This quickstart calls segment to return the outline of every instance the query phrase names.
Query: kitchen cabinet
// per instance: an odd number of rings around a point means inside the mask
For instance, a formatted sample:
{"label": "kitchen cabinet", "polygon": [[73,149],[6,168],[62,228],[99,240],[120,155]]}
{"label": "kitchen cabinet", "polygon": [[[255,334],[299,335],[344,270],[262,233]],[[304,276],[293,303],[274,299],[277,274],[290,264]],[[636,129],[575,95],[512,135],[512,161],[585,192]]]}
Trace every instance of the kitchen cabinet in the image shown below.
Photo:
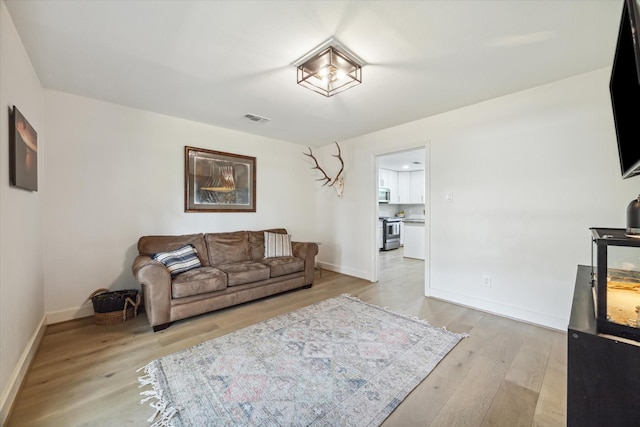
{"label": "kitchen cabinet", "polygon": [[390,203],[398,203],[399,201],[398,182],[398,172],[394,171],[388,171],[390,172],[388,177],[389,183],[390,194],[391,200],[390,198]]}
{"label": "kitchen cabinet", "polygon": [[398,172],[398,193],[399,203],[408,203],[410,199],[411,177],[409,172]]}
{"label": "kitchen cabinet", "polygon": [[425,197],[425,170],[415,171],[410,172],[410,201],[413,203],[425,203],[424,195]]}
{"label": "kitchen cabinet", "polygon": [[406,222],[404,228],[404,248],[403,253],[404,257],[425,260],[425,223],[418,223]]}
{"label": "kitchen cabinet", "polygon": [[379,187],[384,188],[388,188],[389,184],[389,172],[391,171],[384,169],[379,169]]}
{"label": "kitchen cabinet", "polygon": [[398,172],[398,192],[397,190],[398,198],[398,203],[413,204],[421,204],[425,203],[425,173],[423,169],[419,171],[403,172]]}
{"label": "kitchen cabinet", "polygon": [[400,225],[400,232],[401,230],[400,237],[400,245],[403,246],[404,244],[404,233],[405,233],[404,229],[405,225],[403,220]]}
{"label": "kitchen cabinet", "polygon": [[390,170],[379,168],[379,186],[390,190],[390,194],[391,198],[390,203],[399,203],[398,184],[398,172]]}

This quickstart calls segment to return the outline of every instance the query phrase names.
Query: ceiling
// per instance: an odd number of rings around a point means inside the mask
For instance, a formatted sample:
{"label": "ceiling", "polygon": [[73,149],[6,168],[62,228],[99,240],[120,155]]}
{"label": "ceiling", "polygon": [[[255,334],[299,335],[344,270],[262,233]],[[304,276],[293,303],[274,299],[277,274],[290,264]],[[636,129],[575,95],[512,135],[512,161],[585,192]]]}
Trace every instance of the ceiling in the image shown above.
{"label": "ceiling", "polygon": [[[585,1],[349,1],[64,1],[5,0],[8,9],[43,87],[299,144],[318,147],[612,65],[623,0]],[[362,84],[329,98],[297,85],[294,62],[332,36],[365,61]],[[258,123],[242,118],[247,113],[272,119],[267,123]]]}
{"label": "ceiling", "polygon": [[383,155],[378,157],[378,166],[385,169],[397,171],[406,171],[425,170],[425,148],[420,149],[410,150]]}

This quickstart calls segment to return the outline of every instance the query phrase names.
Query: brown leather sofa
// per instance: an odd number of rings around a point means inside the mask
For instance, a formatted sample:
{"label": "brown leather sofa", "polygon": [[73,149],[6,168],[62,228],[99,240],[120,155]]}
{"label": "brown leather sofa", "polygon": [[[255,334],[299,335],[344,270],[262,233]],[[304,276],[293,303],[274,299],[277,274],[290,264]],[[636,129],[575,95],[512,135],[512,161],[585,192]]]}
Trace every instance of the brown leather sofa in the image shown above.
{"label": "brown leather sofa", "polygon": [[[318,244],[311,242],[291,242],[292,256],[272,258],[264,258],[264,232],[287,234],[286,229],[272,229],[260,231],[244,231],[173,236],[142,236],[138,242],[138,254],[132,266],[133,274],[141,285],[147,317],[155,332],[166,328],[174,321],[235,305],[301,287],[311,288],[314,278],[315,257],[318,252]],[[164,264],[151,258],[156,253],[175,250],[190,243],[196,249],[201,266],[173,277]]]}

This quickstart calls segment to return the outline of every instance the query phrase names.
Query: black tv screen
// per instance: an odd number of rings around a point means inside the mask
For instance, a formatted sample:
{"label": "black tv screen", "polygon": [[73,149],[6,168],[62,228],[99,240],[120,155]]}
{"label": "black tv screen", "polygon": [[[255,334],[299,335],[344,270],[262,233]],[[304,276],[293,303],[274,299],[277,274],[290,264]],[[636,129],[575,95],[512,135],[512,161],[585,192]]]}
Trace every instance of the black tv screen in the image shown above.
{"label": "black tv screen", "polygon": [[640,20],[640,0],[625,0],[622,15],[610,83],[610,89],[622,177],[627,178],[640,174],[640,36],[638,32]]}

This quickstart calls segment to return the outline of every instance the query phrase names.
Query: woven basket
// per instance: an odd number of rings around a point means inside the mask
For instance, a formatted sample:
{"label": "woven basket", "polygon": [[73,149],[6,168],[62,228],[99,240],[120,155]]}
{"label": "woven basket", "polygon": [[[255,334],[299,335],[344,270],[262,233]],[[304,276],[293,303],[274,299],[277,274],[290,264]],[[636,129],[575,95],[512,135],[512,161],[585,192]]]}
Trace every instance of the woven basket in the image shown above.
{"label": "woven basket", "polygon": [[94,323],[97,325],[111,325],[118,324],[137,316],[138,307],[141,300],[140,295],[136,290],[115,291],[111,292],[107,289],[102,288],[93,292],[89,297],[94,305]]}
{"label": "woven basket", "polygon": [[136,309],[133,307],[129,307],[124,311],[118,311],[103,313],[94,313],[94,323],[97,325],[113,325],[122,323],[136,316]]}

